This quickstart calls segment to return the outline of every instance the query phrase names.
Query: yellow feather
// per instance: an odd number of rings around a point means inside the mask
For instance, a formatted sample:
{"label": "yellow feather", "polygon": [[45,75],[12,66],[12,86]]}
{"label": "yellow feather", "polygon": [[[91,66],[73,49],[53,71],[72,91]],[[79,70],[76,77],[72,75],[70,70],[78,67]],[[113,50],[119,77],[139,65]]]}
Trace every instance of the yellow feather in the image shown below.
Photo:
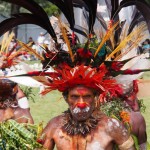
{"label": "yellow feather", "polygon": [[37,131],[37,139],[41,137],[43,130],[43,122],[41,122],[38,124]]}
{"label": "yellow feather", "polygon": [[111,37],[114,30],[117,26],[119,23],[118,21],[117,23],[113,24],[115,25],[111,27],[107,32],[101,42],[96,51],[94,55],[94,57],[96,57],[98,53],[101,49],[102,47],[109,38]]}
{"label": "yellow feather", "polygon": [[58,20],[59,24],[62,34],[64,40],[68,48],[69,52],[72,62],[74,62],[74,58],[73,53],[71,48],[69,39],[68,38],[66,33],[65,28],[62,24],[59,18]]}
{"label": "yellow feather", "polygon": [[2,40],[1,47],[0,54],[5,51],[6,54],[8,52],[8,48],[11,41],[14,36],[14,35],[13,31],[10,35],[7,31],[7,33],[5,33]]}
{"label": "yellow feather", "polygon": [[148,36],[146,35],[143,33],[143,34],[138,36],[136,40],[134,42],[133,41],[131,46],[127,48],[128,49],[123,52],[121,52],[121,54],[115,58],[115,60],[119,60],[120,59],[128,53],[134,48],[137,48],[139,44],[141,41],[142,40]]}
{"label": "yellow feather", "polygon": [[25,50],[32,53],[38,58],[41,60],[44,60],[44,58],[40,55],[33,49],[31,48],[26,44],[18,40],[18,42],[22,47],[19,51],[23,48],[25,49],[23,50]]}
{"label": "yellow feather", "polygon": [[107,61],[109,59],[115,54],[130,44],[128,43],[130,42],[134,43],[132,42],[132,38],[133,40],[135,35],[140,35],[140,32],[141,34],[144,28],[145,30],[145,23],[143,26],[143,24],[137,28],[130,33],[130,34],[126,36],[124,40],[120,42],[120,43],[117,47],[106,59]]}

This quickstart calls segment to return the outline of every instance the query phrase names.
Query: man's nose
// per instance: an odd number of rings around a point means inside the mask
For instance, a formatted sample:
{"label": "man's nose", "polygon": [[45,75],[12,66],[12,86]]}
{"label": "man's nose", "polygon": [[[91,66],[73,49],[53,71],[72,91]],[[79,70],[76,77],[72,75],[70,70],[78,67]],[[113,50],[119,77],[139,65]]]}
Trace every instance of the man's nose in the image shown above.
{"label": "man's nose", "polygon": [[81,96],[80,95],[79,102],[82,103],[84,102],[84,98]]}
{"label": "man's nose", "polygon": [[85,102],[83,97],[80,97],[80,98],[76,105],[77,107],[82,109],[86,107],[87,107],[87,106],[86,102]]}

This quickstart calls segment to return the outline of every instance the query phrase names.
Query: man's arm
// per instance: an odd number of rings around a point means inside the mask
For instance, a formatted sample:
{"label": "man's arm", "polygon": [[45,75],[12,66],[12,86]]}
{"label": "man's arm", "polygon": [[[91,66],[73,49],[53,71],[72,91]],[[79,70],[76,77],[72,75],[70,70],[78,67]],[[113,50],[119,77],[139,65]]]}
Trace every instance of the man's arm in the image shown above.
{"label": "man's arm", "polygon": [[147,145],[146,147],[147,143],[147,139],[146,126],[145,120],[143,116],[141,114],[140,125],[138,132],[139,133],[137,139],[138,137],[138,139],[140,150],[146,150]]}
{"label": "man's arm", "polygon": [[132,137],[128,132],[127,130],[121,122],[115,119],[112,118],[108,120],[108,132],[110,136],[111,136],[113,140],[118,146],[120,150],[135,150],[134,141],[132,138]]}
{"label": "man's arm", "polygon": [[[18,99],[18,104],[20,108],[18,110],[17,109],[15,113],[17,114],[15,115],[19,114],[23,116],[25,118],[20,119],[22,120],[21,123],[23,120],[23,122],[27,122],[33,124],[34,123],[33,118],[31,115],[30,110],[29,103],[26,96],[25,95],[18,85],[17,84],[18,88],[18,91],[16,95],[17,101]],[[24,120],[29,120],[27,121]]]}
{"label": "man's arm", "polygon": [[45,128],[42,135],[44,136],[44,140],[43,147],[44,148],[48,150],[53,150],[55,145],[52,134],[52,130],[55,130],[53,129],[52,128],[53,121],[50,121]]}

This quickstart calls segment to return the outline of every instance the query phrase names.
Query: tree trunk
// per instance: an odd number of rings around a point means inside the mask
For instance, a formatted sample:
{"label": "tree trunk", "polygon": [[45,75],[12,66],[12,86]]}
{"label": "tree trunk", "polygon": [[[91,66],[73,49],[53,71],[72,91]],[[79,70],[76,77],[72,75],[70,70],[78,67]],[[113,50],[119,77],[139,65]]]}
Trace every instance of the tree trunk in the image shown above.
{"label": "tree trunk", "polygon": [[[20,6],[12,4],[11,5],[11,12],[10,13],[12,14],[10,14],[12,18],[13,14],[18,14],[20,11]],[[18,26],[15,27],[10,31],[14,32],[16,38],[17,38],[18,30]]]}

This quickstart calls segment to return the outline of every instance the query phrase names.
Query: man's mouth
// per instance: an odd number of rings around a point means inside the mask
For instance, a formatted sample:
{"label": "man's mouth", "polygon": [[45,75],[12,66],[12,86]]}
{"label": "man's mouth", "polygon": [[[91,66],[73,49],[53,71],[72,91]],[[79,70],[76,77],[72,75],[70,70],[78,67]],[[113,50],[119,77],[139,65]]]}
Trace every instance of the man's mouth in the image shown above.
{"label": "man's mouth", "polygon": [[90,109],[91,108],[87,106],[87,107],[82,108],[76,107],[73,109],[73,113],[76,114],[83,113],[87,113]]}

